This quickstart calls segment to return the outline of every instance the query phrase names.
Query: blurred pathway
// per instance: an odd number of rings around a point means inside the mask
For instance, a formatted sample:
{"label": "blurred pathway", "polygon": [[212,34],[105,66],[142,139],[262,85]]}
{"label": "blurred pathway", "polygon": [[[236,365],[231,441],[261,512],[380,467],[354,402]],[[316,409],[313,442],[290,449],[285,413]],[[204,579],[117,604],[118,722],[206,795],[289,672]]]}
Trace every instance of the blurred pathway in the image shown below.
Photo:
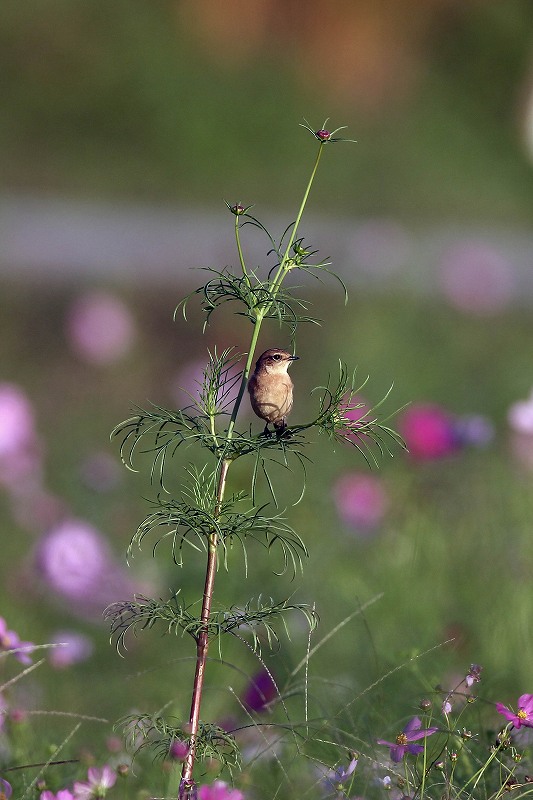
{"label": "blurred pathway", "polygon": [[[0,277],[32,282],[121,282],[160,285],[197,286],[205,280],[190,268],[206,266],[221,268],[236,262],[232,217],[223,205],[218,211],[175,207],[123,205],[13,194],[0,197]],[[412,228],[390,219],[336,219],[308,214],[300,233],[311,232],[309,243],[319,247],[321,257],[330,257],[336,270],[350,285],[414,290],[423,293],[435,291],[439,285],[439,269],[454,248],[480,248],[494,257],[511,276],[513,297],[516,302],[531,304],[533,297],[533,231],[454,224]],[[249,264],[264,264],[269,241],[250,227],[250,237],[244,236]],[[286,221],[266,214],[261,219],[277,234],[285,228]]]}

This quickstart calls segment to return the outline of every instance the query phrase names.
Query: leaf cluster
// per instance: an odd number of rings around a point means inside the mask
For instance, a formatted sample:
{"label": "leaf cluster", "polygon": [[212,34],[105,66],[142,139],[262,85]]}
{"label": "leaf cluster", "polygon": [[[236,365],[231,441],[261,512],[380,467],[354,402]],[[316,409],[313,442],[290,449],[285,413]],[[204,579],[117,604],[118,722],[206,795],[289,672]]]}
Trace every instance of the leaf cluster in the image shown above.
{"label": "leaf cluster", "polygon": [[246,541],[251,538],[257,541],[270,551],[277,546],[281,549],[283,563],[279,574],[284,574],[291,565],[294,578],[297,569],[302,569],[302,556],[308,556],[307,550],[301,538],[280,514],[268,515],[263,513],[266,506],[259,507],[252,506],[243,511],[234,510],[236,503],[243,501],[246,496],[242,494],[236,495],[222,502],[218,509],[215,497],[209,509],[171,498],[167,499],[160,494],[154,504],[154,509],[139,526],[132,538],[128,550],[128,556],[132,555],[135,548],[141,549],[145,537],[155,532],[156,540],[153,546],[153,554],[162,542],[169,541],[174,563],[183,567],[183,547],[187,544],[197,550],[207,551],[210,538],[214,532],[221,547],[225,567],[227,568],[228,549],[237,543],[241,547],[247,573],[247,560]]}
{"label": "leaf cluster", "polygon": [[[161,715],[140,714],[126,716],[117,722],[115,727],[122,729],[129,749],[133,750],[134,757],[147,748],[154,750],[155,758],[162,759],[169,757],[173,741],[180,741],[191,747],[193,743],[193,739],[187,732],[187,727],[174,717],[165,718]],[[240,752],[233,735],[217,725],[200,721],[197,733],[194,737],[194,744],[197,757],[201,760],[216,760],[232,774],[232,770],[241,768]]]}
{"label": "leaf cluster", "polygon": [[251,636],[251,647],[254,652],[260,653],[261,643],[266,641],[270,649],[277,645],[279,638],[270,620],[274,618],[280,619],[287,634],[285,615],[297,611],[303,615],[312,631],[318,622],[317,613],[306,604],[295,604],[285,600],[276,603],[270,598],[268,602],[259,597],[255,600],[251,600],[243,607],[234,606],[212,612],[207,622],[192,612],[193,606],[186,606],[180,595],[176,593],[167,601],[159,600],[136,595],[133,600],[114,603],[106,609],[105,616],[111,626],[111,638],[116,637],[117,649],[121,653],[127,650],[126,639],[128,632],[136,636],[139,631],[152,628],[157,622],[164,622],[168,633],[176,633],[180,630],[188,634],[197,642],[201,633],[207,632],[209,639],[217,638],[226,632],[236,635],[238,631],[247,631]]}

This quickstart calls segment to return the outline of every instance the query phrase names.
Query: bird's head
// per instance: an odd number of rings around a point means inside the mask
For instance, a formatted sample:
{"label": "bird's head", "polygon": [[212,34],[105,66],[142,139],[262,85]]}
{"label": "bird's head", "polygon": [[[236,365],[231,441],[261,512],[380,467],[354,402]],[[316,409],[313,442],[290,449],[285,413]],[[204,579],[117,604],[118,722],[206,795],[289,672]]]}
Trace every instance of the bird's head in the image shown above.
{"label": "bird's head", "polygon": [[272,374],[282,374],[287,372],[288,368],[294,360],[296,360],[300,357],[290,354],[287,350],[276,348],[265,350],[259,358],[256,364],[256,371],[265,371]]}

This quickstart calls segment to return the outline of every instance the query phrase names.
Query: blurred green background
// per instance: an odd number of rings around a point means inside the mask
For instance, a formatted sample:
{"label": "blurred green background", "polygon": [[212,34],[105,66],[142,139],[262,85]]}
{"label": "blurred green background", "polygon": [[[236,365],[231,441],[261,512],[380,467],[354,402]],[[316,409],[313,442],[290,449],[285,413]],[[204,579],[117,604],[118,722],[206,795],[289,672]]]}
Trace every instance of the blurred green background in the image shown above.
{"label": "blurred green background", "polygon": [[[533,598],[531,588],[533,499],[530,466],[515,455],[507,410],[530,392],[533,323],[528,292],[533,183],[531,134],[533,6],[527,0],[502,2],[288,2],[92,0],[3,0],[0,9],[0,71],[3,87],[0,139],[3,208],[44,211],[57,199],[66,207],[89,201],[106,214],[134,207],[150,214],[186,215],[199,250],[226,223],[220,268],[230,259],[232,221],[222,200],[254,202],[254,214],[289,223],[296,213],[314,155],[312,138],[297,126],[305,118],[315,127],[344,125],[357,143],[327,147],[309,207],[313,218],[338,227],[345,243],[338,268],[349,284],[349,306],[333,283],[300,289],[324,324],[301,328],[295,341],[301,360],[293,368],[298,401],[293,418],[312,413],[311,389],[336,371],[339,358],[371,379],[361,394],[374,404],[395,384],[384,408],[388,414],[410,403],[436,403],[452,415],[476,414],[492,424],[495,437],[483,448],[465,447],[442,459],[418,461],[398,450],[382,460],[379,475],[389,508],[373,531],[362,533],[341,522],[332,487],[342,474],[368,469],[355,450],[320,439],[311,447],[306,496],[293,508],[301,476],[278,472],[288,517],[311,551],[302,579],[276,578],[276,560],[251,544],[247,580],[237,551],[217,580],[216,601],[239,605],[260,594],[315,604],[322,621],[312,645],[360,606],[380,596],[311,659],[310,690],[334,715],[347,697],[359,693],[417,653],[443,645],[380,684],[355,707],[361,736],[371,743],[436,685],[466,671],[471,662],[483,663],[487,698],[509,700],[531,688]],[[105,273],[106,254],[99,254],[101,269],[93,273],[70,242],[73,263],[49,277],[44,241],[25,242],[34,252],[28,267],[0,208],[1,234],[12,259],[0,272],[1,380],[21,388],[33,406],[43,454],[43,484],[62,504],[63,513],[89,522],[105,536],[120,564],[130,537],[149,509],[144,498],[155,495],[147,474],[114,473],[105,487],[84,479],[83,464],[94,453],[118,454],[108,434],[138,404],[176,405],[182,370],[206,359],[207,347],[234,345],[246,351],[250,330],[246,320],[222,312],[203,336],[198,312],[172,322],[175,305],[204,275],[172,270],[172,253],[160,276],[147,259],[146,269]],[[96,714],[111,720],[136,708],[152,711],[172,700],[174,713],[187,717],[193,664],[191,642],[145,631],[122,660],[108,643],[108,630],[96,615],[82,616],[47,588],[36,568],[36,544],[59,514],[38,523],[38,513],[24,515],[8,489],[0,497],[0,613],[23,638],[44,644],[61,627],[83,631],[95,643],[92,658],[59,674],[46,664],[29,679],[19,701],[32,707]],[[136,333],[125,352],[105,363],[90,362],[73,344],[68,321],[75,301],[94,290],[107,292],[127,306]],[[475,260],[457,268],[451,291],[437,260],[412,266],[409,246],[393,268],[396,242],[380,240],[391,220],[414,247],[425,231],[459,230],[458,243],[489,239],[495,269]],[[153,565],[149,546],[133,560],[132,573],[164,596],[179,587],[191,601],[201,593],[203,561],[191,551],[182,570],[173,567],[163,544]],[[240,716],[228,685],[239,694],[258,665],[242,645],[232,641],[222,654],[244,674],[213,665],[205,705],[205,717]],[[295,619],[291,637],[267,663],[281,685],[306,652],[307,634]],[[259,344],[288,346],[290,336],[273,325]],[[349,237],[365,220],[379,220],[367,244]],[[98,750],[105,735],[98,729],[78,735],[80,743]],[[235,489],[247,487],[246,469],[238,464],[233,477]],[[176,459],[175,487],[179,487],[188,455]],[[496,287],[487,304],[475,302],[493,280]],[[101,245],[85,239],[81,222],[79,252]],[[320,241],[306,228],[306,237],[327,256]],[[303,703],[298,695],[293,712],[301,720]]]}

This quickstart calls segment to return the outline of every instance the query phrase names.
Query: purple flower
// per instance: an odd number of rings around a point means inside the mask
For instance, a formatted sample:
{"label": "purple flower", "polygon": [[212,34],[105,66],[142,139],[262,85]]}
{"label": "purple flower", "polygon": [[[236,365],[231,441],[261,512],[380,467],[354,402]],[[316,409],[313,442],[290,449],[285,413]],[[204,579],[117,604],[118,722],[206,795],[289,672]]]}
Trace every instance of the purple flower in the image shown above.
{"label": "purple flower", "polygon": [[213,784],[200,786],[198,789],[198,800],[245,800],[243,793],[238,790],[228,787],[226,783],[222,781],[215,781]]}
{"label": "purple flower", "polygon": [[333,488],[333,492],[338,514],[345,525],[362,533],[370,533],[380,525],[387,510],[389,501],[382,481],[377,477],[360,473],[352,472],[340,477]]}
{"label": "purple flower", "polygon": [[389,742],[385,740],[377,740],[378,744],[390,747],[390,757],[393,762],[398,763],[403,759],[406,753],[416,755],[424,751],[424,746],[415,744],[412,743],[435,733],[439,728],[433,727],[426,729],[421,728],[422,722],[418,717],[414,717],[405,727],[402,732],[398,734],[394,743]]}
{"label": "purple flower", "polygon": [[12,788],[8,781],[0,777],[0,800],[7,800],[11,797],[12,793]]}
{"label": "purple flower", "polygon": [[51,642],[56,645],[49,652],[49,661],[54,668],[63,669],[85,660],[92,654],[93,648],[91,640],[82,634],[71,631],[59,631],[52,637]]}
{"label": "purple flower", "polygon": [[73,787],[75,800],[93,800],[93,798],[104,798],[108,788],[110,788],[115,784],[117,776],[116,772],[106,765],[102,768],[91,767],[88,771],[88,782],[75,782]]}
{"label": "purple flower", "polygon": [[16,659],[22,664],[27,665],[33,663],[30,654],[34,647],[31,642],[21,641],[17,633],[7,629],[7,624],[4,619],[0,616],[0,651],[8,652],[12,651]]}
{"label": "purple flower", "polygon": [[245,707],[252,712],[259,712],[264,711],[268,704],[277,696],[278,692],[275,684],[271,676],[267,670],[263,669],[252,677],[243,694],[242,701]]}
{"label": "purple flower", "polygon": [[40,800],[75,800],[73,794],[67,789],[63,789],[55,793],[49,790],[42,792],[40,796]]}
{"label": "purple flower", "polygon": [[509,721],[513,723],[514,727],[518,729],[523,726],[533,728],[533,694],[522,694],[518,700],[518,709],[516,713],[509,709],[501,703],[496,703],[496,710],[501,714]]}
{"label": "purple flower", "polygon": [[325,773],[322,780],[324,788],[328,791],[340,791],[341,788],[347,781],[356,769],[358,762],[358,758],[352,758],[347,767],[340,766]]}
{"label": "purple flower", "polygon": [[494,426],[488,418],[478,414],[470,414],[459,417],[455,420],[454,429],[456,440],[461,446],[486,447],[494,438]]}
{"label": "purple flower", "polygon": [[67,332],[70,344],[75,353],[84,360],[97,365],[106,365],[114,362],[126,355],[132,345],[135,335],[135,326],[129,309],[119,298],[102,291],[95,291],[78,298],[70,308],[67,320]]}

